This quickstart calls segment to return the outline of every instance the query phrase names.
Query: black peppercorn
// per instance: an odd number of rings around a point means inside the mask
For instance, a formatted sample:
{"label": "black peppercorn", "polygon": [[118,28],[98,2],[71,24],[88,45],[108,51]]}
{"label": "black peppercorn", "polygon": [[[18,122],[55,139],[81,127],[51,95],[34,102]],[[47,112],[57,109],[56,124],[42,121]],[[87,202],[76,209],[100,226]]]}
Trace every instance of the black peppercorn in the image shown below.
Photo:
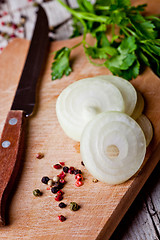
{"label": "black peppercorn", "polygon": [[82,174],[82,171],[78,169],[77,168],[74,172],[75,175],[80,174]]}
{"label": "black peppercorn", "polygon": [[63,172],[68,173],[69,168],[66,166],[64,167],[63,168]]}
{"label": "black peppercorn", "polygon": [[60,190],[59,189],[58,187],[52,187],[51,190],[51,192],[55,194],[56,193]]}
{"label": "black peppercorn", "polygon": [[58,206],[61,208],[65,208],[67,205],[63,202],[61,202],[61,204],[60,202]]}
{"label": "black peppercorn", "polygon": [[47,184],[48,184],[48,182],[50,179],[46,176],[44,176],[41,180],[42,183]]}

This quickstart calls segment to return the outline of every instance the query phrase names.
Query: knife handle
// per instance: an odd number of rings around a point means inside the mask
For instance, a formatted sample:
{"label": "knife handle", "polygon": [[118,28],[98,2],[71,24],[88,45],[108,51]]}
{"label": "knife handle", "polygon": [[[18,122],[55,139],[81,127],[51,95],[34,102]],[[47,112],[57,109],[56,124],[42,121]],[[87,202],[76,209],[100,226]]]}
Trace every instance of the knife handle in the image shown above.
{"label": "knife handle", "polygon": [[6,202],[15,182],[20,166],[21,159],[23,151],[24,143],[25,116],[23,111],[18,111],[20,110],[15,111],[11,110],[8,114],[2,133],[2,135],[0,141],[0,226],[2,226],[6,224],[5,218],[6,212]]}

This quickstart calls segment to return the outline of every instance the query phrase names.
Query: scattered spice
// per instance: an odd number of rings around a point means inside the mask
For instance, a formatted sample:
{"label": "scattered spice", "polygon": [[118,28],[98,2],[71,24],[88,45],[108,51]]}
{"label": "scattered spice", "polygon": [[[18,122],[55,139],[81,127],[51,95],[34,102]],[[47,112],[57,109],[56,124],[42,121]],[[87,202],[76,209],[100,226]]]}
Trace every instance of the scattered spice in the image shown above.
{"label": "scattered spice", "polygon": [[66,166],[64,167],[63,168],[63,172],[68,173],[69,168]]}
{"label": "scattered spice", "polygon": [[61,202],[61,204],[60,202],[58,206],[61,208],[65,208],[67,205],[63,202]]}
{"label": "scattered spice", "polygon": [[61,201],[63,198],[64,197],[60,194],[58,194],[57,196],[56,194],[55,200],[57,201]]}
{"label": "scattered spice", "polygon": [[70,206],[69,204],[70,208],[70,210],[75,211],[76,211],[81,207],[75,202],[70,202]]}
{"label": "scattered spice", "polygon": [[56,193],[59,194],[63,195],[65,193],[61,190],[60,190]]}
{"label": "scattered spice", "polygon": [[80,174],[82,174],[82,171],[78,169],[77,168],[74,172],[75,175]]}
{"label": "scattered spice", "polygon": [[66,182],[64,179],[60,179],[59,181],[60,183],[65,184]]}
{"label": "scattered spice", "polygon": [[77,178],[77,181],[82,181],[83,179],[83,178],[82,174],[77,174],[75,177],[76,180]]}
{"label": "scattered spice", "polygon": [[56,176],[60,178],[60,179],[64,179],[66,175],[63,171],[58,175]]}
{"label": "scattered spice", "polygon": [[84,166],[85,166],[83,161],[81,161],[81,165]]}
{"label": "scattered spice", "polygon": [[68,173],[73,174],[75,170],[75,168],[71,166],[68,171]]}
{"label": "scattered spice", "polygon": [[97,183],[98,181],[98,179],[94,178],[93,177],[92,182]]}
{"label": "scattered spice", "polygon": [[55,182],[55,183],[59,181],[60,178],[58,176],[54,176],[53,178],[53,182]]}
{"label": "scattered spice", "polygon": [[78,188],[79,187],[83,185],[83,182],[78,180],[75,182],[75,184]]}
{"label": "scattered spice", "polygon": [[45,176],[41,179],[41,181],[42,183],[47,184],[49,183],[47,182],[51,179],[49,177]]}
{"label": "scattered spice", "polygon": [[66,217],[62,215],[60,215],[59,214],[58,219],[62,222],[66,220]]}
{"label": "scattered spice", "polygon": [[36,158],[38,159],[42,159],[44,156],[44,154],[40,152],[36,154]]}
{"label": "scattered spice", "polygon": [[65,162],[59,162],[61,166],[64,166],[65,164]]}
{"label": "scattered spice", "polygon": [[33,192],[33,195],[37,197],[37,196],[41,196],[42,194],[42,193],[39,189],[35,189]]}
{"label": "scattered spice", "polygon": [[53,181],[54,180],[50,179],[47,184],[51,187],[53,185]]}
{"label": "scattered spice", "polygon": [[59,190],[59,188],[54,186],[54,187],[51,188],[51,192],[54,194],[58,192]]}
{"label": "scattered spice", "polygon": [[56,164],[52,166],[56,169],[61,169],[63,167],[59,164]]}

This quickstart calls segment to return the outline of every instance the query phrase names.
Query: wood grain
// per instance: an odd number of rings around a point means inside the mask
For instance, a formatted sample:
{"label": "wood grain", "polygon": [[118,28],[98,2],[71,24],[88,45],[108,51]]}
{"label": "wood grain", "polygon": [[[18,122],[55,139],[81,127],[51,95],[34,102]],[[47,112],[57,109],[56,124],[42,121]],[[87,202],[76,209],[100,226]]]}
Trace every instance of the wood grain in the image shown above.
{"label": "wood grain", "polygon": [[9,195],[12,190],[14,183],[15,183],[18,172],[19,171],[22,154],[24,150],[24,140],[25,120],[23,112],[24,111],[9,111],[3,130],[0,143],[0,167],[1,165],[0,172],[0,226],[5,225],[6,221],[6,203]]}
{"label": "wood grain", "polygon": [[[56,117],[55,108],[56,100],[61,91],[71,83],[84,77],[89,77],[101,74],[111,74],[106,68],[99,68],[89,64],[85,57],[82,48],[78,47],[72,55],[73,72],[69,77],[65,77],[61,80],[51,81],[50,70],[53,55],[49,55],[42,77],[39,91],[37,108],[34,115],[29,119],[28,130],[27,145],[21,177],[11,203],[9,211],[11,225],[1,228],[0,238],[16,239],[20,238],[27,239],[76,239],[108,239],[140,189],[150,173],[151,169],[143,170],[137,175],[125,183],[117,186],[110,186],[101,182],[95,183],[92,182],[92,177],[85,168],[81,164],[81,159],[76,142],[70,139],[65,135],[60,127]],[[1,114],[0,119],[2,128],[6,113],[11,104],[25,58],[28,46],[28,41],[17,39],[10,44],[3,52],[0,59],[0,72],[1,70],[0,82],[2,85],[1,91],[0,108]],[[143,94],[146,104],[145,112],[152,122],[154,127],[154,138],[147,152],[146,160],[157,145],[160,139],[160,127],[158,120],[160,116],[159,107],[160,97],[158,94],[160,86],[160,81],[148,67],[142,75],[133,81],[134,86]],[[53,169],[52,165],[60,161],[65,161],[67,166],[73,166],[82,170],[85,179],[84,185],[79,188],[75,187],[75,179],[71,174],[66,177],[67,182],[64,189],[64,202],[76,201],[81,207],[78,212],[71,212],[68,207],[62,210],[58,207],[58,203],[54,200],[54,196],[50,191],[46,190],[46,186],[41,183],[41,178],[44,176],[52,177],[57,174],[57,170]],[[51,44],[50,52],[63,46],[72,46],[81,40],[77,38],[72,40],[68,40]],[[34,197],[32,191],[36,188],[40,188],[43,192],[42,197],[38,198]],[[61,214],[65,215],[68,219],[62,223],[58,221],[57,216]],[[40,160],[36,159],[37,152],[43,152],[46,156]],[[11,61],[12,65],[6,64]],[[89,38],[88,41],[93,41]],[[14,66],[14,73],[12,70]]]}

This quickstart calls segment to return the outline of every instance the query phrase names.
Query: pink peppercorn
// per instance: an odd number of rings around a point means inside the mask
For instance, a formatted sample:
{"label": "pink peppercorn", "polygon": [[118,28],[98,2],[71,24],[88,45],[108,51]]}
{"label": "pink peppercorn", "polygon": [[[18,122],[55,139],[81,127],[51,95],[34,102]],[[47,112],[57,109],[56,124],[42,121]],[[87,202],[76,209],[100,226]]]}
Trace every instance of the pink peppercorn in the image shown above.
{"label": "pink peppercorn", "polygon": [[65,164],[65,162],[59,162],[61,166],[64,166]]}
{"label": "pink peppercorn", "polygon": [[67,182],[65,180],[61,178],[59,181],[60,183],[65,184]]}
{"label": "pink peppercorn", "polygon": [[56,169],[61,169],[63,167],[59,164],[55,164],[53,167]]}
{"label": "pink peppercorn", "polygon": [[63,171],[58,175],[57,175],[60,179],[64,179],[66,175]]}
{"label": "pink peppercorn", "polygon": [[77,179],[77,181],[82,181],[83,180],[83,176],[80,174],[76,174],[75,179]]}
{"label": "pink peppercorn", "polygon": [[67,218],[62,215],[59,215],[58,218],[61,222],[65,221],[66,219]]}
{"label": "pink peppercorn", "polygon": [[65,193],[61,190],[60,190],[57,192],[57,196],[59,194],[63,195]]}
{"label": "pink peppercorn", "polygon": [[79,187],[83,185],[83,182],[82,182],[78,180],[75,182],[75,184],[78,188]]}
{"label": "pink peppercorn", "polygon": [[62,194],[58,194],[57,196],[56,194],[55,200],[57,201],[61,201],[63,199]]}
{"label": "pink peppercorn", "polygon": [[74,167],[70,167],[68,171],[68,173],[73,174],[75,170],[75,168]]}

